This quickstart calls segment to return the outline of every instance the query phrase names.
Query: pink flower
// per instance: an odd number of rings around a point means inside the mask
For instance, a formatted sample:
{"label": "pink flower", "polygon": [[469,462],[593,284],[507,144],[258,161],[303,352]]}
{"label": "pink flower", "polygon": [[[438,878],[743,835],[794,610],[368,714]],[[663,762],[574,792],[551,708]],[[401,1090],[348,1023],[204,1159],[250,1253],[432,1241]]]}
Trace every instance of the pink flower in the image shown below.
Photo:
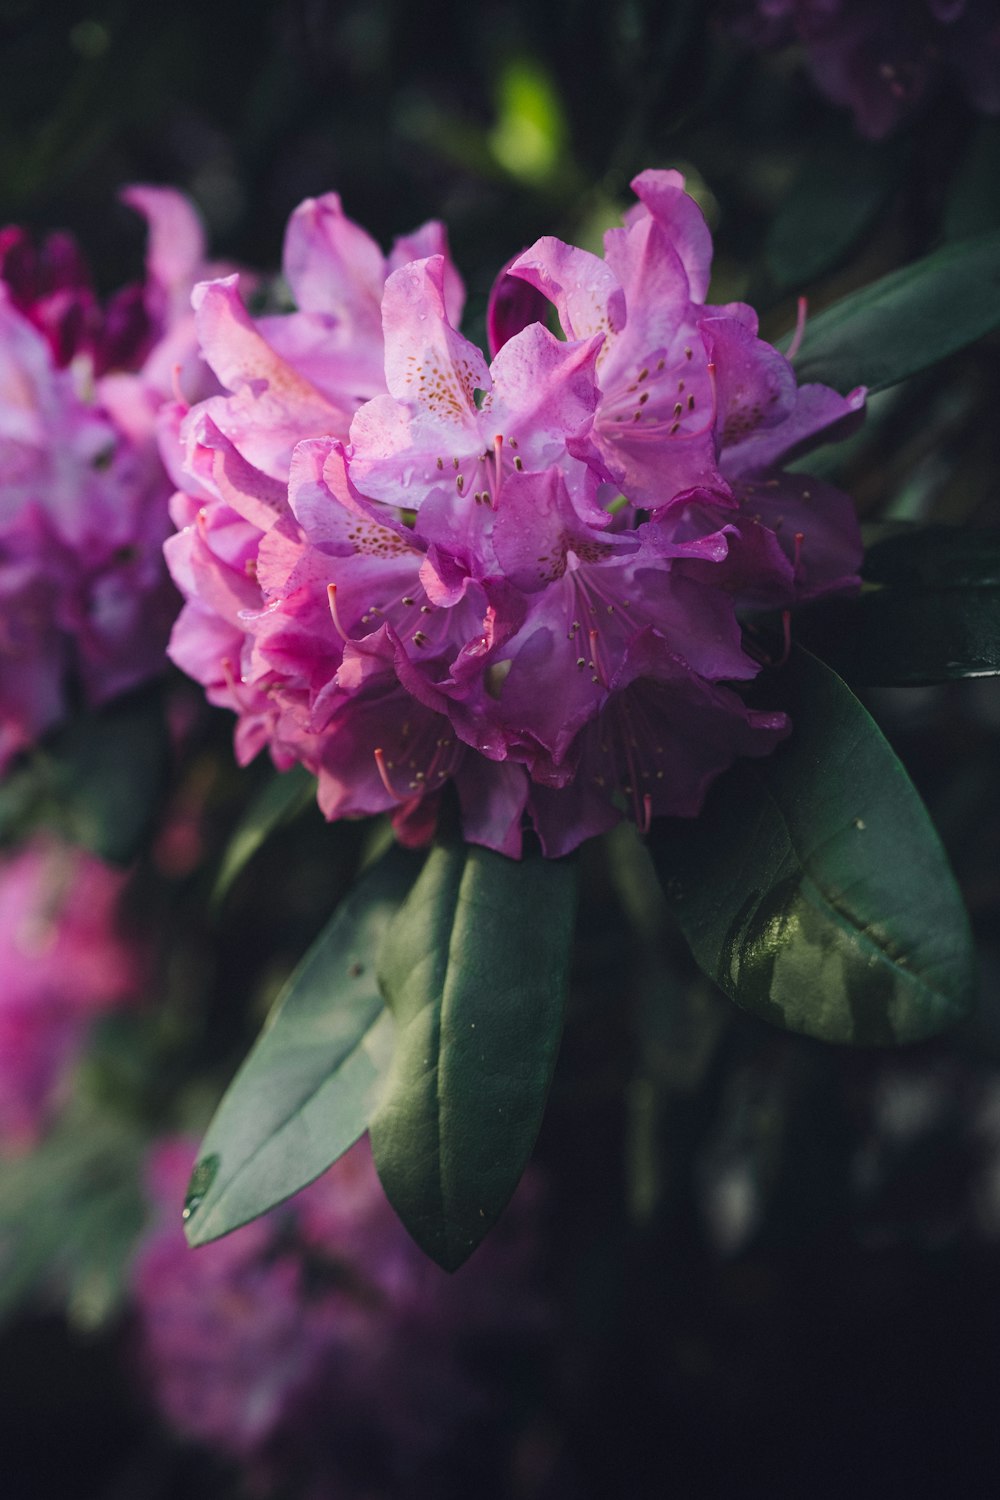
{"label": "pink flower", "polygon": [[887,136],[954,74],[973,108],[988,114],[1000,113],[1000,4],[993,0],[830,0],[729,0],[724,12],[731,31],[763,49],[799,42],[804,45],[809,67],[819,89],[832,101],[851,108],[858,131],[874,140]]}
{"label": "pink flower", "polygon": [[125,938],[119,924],[119,905],[127,877],[84,852],[40,839],[0,858],[0,1151],[24,1149],[37,1138],[69,1085],[72,1067],[83,1048],[90,1021],[134,996],[140,983],[140,966],[136,946]]}
{"label": "pink flower", "polygon": [[[652,171],[635,180],[641,202],[608,238],[606,259],[545,239],[503,272],[504,311],[491,319],[498,350],[491,366],[455,327],[449,263],[440,253],[419,258],[387,275],[382,300],[385,390],[358,407],[345,433],[341,417],[321,407],[337,390],[281,365],[221,282],[199,292],[215,368],[234,395],[206,403],[186,417],[188,492],[174,503],[182,534],[167,546],[176,579],[190,602],[173,638],[173,655],[240,714],[237,745],[244,758],[266,742],[279,766],[297,758],[318,775],[320,805],[329,818],[390,811],[400,838],[416,844],[432,834],[440,791],[455,784],[466,838],[517,857],[526,824],[555,856],[629,815],[644,829],[655,814],[696,815],[710,782],[738,754],[766,754],[789,728],[783,715],[750,711],[730,684],[751,680],[760,665],[744,648],[737,608],[781,608],[854,584],[861,550],[848,498],[779,467],[782,461],[843,428],[861,412],[863,391],[845,399],[820,385],[798,388],[791,365],[759,337],[750,307],[705,307],[712,241],[678,174]],[[533,318],[540,294],[555,302],[566,337],[558,340]],[[372,359],[368,333],[359,342],[364,368]],[[532,295],[508,293],[519,277]]]}
{"label": "pink flower", "polygon": [[[568,338],[604,328],[605,342],[597,365],[600,395],[585,457],[630,500],[657,515],[675,514],[690,502],[692,488],[712,491],[715,525],[729,525],[758,556],[749,602],[786,606],[850,585],[861,559],[857,526],[849,499],[826,486],[819,502],[810,504],[816,488],[780,471],[780,463],[845,430],[860,417],[865,393],[860,388],[845,398],[818,383],[798,387],[791,364],[757,335],[757,314],[745,304],[705,306],[712,250],[708,228],[677,172],[647,170],[632,182],[640,201],[627,216],[626,228],[607,233],[605,260],[552,240],[543,240],[512,263],[508,274],[523,278],[552,298]],[[771,567],[762,564],[765,549],[771,556]]]}
{"label": "pink flower", "polygon": [[133,1263],[132,1288],[138,1312],[140,1362],[161,1412],[180,1435],[214,1447],[243,1464],[251,1480],[264,1489],[277,1473],[298,1475],[302,1494],[366,1494],[368,1486],[412,1481],[424,1464],[445,1454],[473,1418],[480,1419],[497,1397],[494,1385],[471,1367],[470,1356],[491,1347],[509,1352],[532,1340],[545,1325],[544,1307],[532,1281],[535,1253],[533,1222],[537,1195],[530,1179],[520,1191],[494,1236],[454,1278],[443,1273],[416,1248],[387,1204],[363,1139],[318,1181],[279,1210],[194,1253],[186,1248],[178,1213],[195,1148],[182,1141],[161,1142],[150,1160],[149,1185],[156,1215]]}
{"label": "pink flower", "polygon": [[[292,452],[299,441],[331,435],[346,438],[354,412],[370,395],[385,389],[380,304],[385,278],[414,254],[447,251],[443,227],[431,222],[396,243],[387,258],[364,231],[345,216],[336,193],[305,201],[291,217],[285,239],[284,275],[299,304],[296,312],[251,320],[242,303],[235,278],[199,287],[195,299],[197,328],[202,350],[224,393],[188,410],[175,407],[162,424],[162,454],[181,488],[172,505],[178,533],[165,548],[169,567],[186,601],[170,640],[170,657],[205,686],[210,701],[233,709],[239,716],[235,746],[243,764],[267,743],[279,767],[295,762],[308,735],[247,668],[251,644],[242,618],[262,603],[257,578],[258,553],[264,532],[290,521],[287,491]],[[446,260],[446,297],[455,317],[460,316],[464,294],[457,272]]]}
{"label": "pink flower", "polygon": [[[131,189],[131,197],[147,214],[151,226],[147,281],[130,296],[134,318],[115,300],[101,313],[77,253],[63,237],[36,257],[20,230],[5,231],[3,264],[10,281],[0,284],[0,593],[0,769],[65,715],[68,695],[79,691],[89,704],[102,702],[153,675],[164,663],[165,640],[177,604],[162,562],[162,545],[169,529],[169,486],[154,445],[156,415],[166,396],[163,362],[194,351],[193,322],[179,308],[193,276],[202,269],[201,231],[192,209],[181,196],[167,189]],[[144,363],[133,372],[101,373],[118,360],[139,360]]]}

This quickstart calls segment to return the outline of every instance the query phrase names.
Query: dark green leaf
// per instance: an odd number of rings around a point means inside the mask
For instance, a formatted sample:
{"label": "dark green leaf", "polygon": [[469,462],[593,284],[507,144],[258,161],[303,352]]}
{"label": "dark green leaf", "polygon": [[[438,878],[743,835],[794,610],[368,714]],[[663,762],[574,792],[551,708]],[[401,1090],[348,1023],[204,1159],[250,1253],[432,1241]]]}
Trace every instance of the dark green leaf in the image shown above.
{"label": "dark green leaf", "polygon": [[206,1134],[186,1210],[187,1237],[193,1246],[215,1239],[270,1209],[320,1175],[364,1133],[378,1099],[392,1049],[392,1022],[385,1008],[376,975],[376,957],[383,934],[419,869],[419,858],[395,846],[350,892],[280,994],[267,1026],[227,1091]]}
{"label": "dark green leaf", "polygon": [[1000,121],[982,120],[973,136],[964,159],[954,177],[946,206],[944,229],[945,238],[954,241],[982,234],[1000,227],[1000,192],[996,189],[1000,179]]}
{"label": "dark green leaf", "polygon": [[879,584],[919,588],[964,590],[970,587],[1000,587],[1000,531],[939,525],[908,528],[874,542],[867,548],[863,570],[864,579]]}
{"label": "dark green leaf", "polygon": [[538,1132],[560,1039],[572,939],[577,877],[575,864],[529,856],[517,863],[480,846],[436,847],[389,931],[379,962],[381,983],[397,1024],[397,1045],[387,1089],[370,1129],[375,1161],[386,1193],[417,1243],[446,1270],[460,1266],[492,1226],[515,1189]]}
{"label": "dark green leaf", "polygon": [[861,383],[874,392],[889,387],[978,339],[1000,324],[1000,232],[995,232],[946,246],[929,256],[887,276],[834,304],[809,321],[795,363],[800,382],[821,381],[843,392]]}
{"label": "dark green leaf", "polygon": [[299,764],[286,771],[276,773],[249,803],[231,837],[223,858],[211,898],[214,905],[221,902],[237,878],[255,854],[277,828],[293,819],[315,799],[316,779]]}
{"label": "dark green leaf", "polygon": [[925,809],[901,765],[868,714],[834,673],[800,649],[772,687],[771,702],[780,687],[795,725],[791,737],[767,760],[740,762],[718,782],[697,820],[663,820],[654,826],[653,856],[667,897],[700,965],[738,1004],[781,1026],[829,1041],[877,1044],[911,1041],[934,1034],[967,1014],[975,994],[976,972],[967,917],[940,843]]}
{"label": "dark green leaf", "polygon": [[909,590],[886,588],[872,591],[858,598],[820,606],[798,616],[797,638],[831,665],[847,682],[859,686],[915,686],[1000,674],[1000,588],[971,588],[967,590]]}
{"label": "dark green leaf", "polygon": [[877,146],[844,136],[809,154],[803,169],[772,222],[764,249],[768,268],[780,289],[798,288],[835,267],[849,254],[888,199],[899,178],[899,152],[891,146]]}
{"label": "dark green leaf", "polygon": [[935,526],[907,529],[878,541],[867,550],[863,576],[879,586],[856,598],[820,604],[798,615],[797,637],[835,668],[850,683],[860,685],[918,685],[1000,673],[1000,532]]}

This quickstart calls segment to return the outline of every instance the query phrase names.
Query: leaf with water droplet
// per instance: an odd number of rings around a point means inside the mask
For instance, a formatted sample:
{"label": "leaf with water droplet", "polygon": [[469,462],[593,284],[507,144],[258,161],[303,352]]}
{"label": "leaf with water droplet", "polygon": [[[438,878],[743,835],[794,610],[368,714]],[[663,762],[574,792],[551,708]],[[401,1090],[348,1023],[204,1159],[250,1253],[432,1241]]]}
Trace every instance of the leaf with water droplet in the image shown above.
{"label": "leaf with water droplet", "polygon": [[[866,711],[834,673],[799,647],[782,673],[766,682],[767,704],[789,709],[793,735],[767,760],[738,762],[715,786],[697,820],[662,819],[655,823],[649,844],[662,886],[699,964],[737,1003],[780,1026],[829,1041],[880,1044],[911,1041],[935,1034],[968,1014],[976,995],[977,972],[967,915],[934,828],[904,769]],[[675,897],[676,880],[683,881],[684,901]]]}
{"label": "leaf with water droplet", "polygon": [[220,1158],[217,1153],[199,1159],[192,1172],[186,1193],[182,1216],[184,1221],[188,1221],[200,1206],[216,1177],[220,1166]]}
{"label": "leaf with water droplet", "polygon": [[286,984],[261,1035],[227,1091],[208,1130],[189,1193],[186,1233],[193,1246],[213,1240],[272,1208],[321,1174],[363,1134],[379,1101],[392,1050],[393,1030],[377,980],[374,961],[387,926],[416,877],[421,858],[394,845],[350,892]]}

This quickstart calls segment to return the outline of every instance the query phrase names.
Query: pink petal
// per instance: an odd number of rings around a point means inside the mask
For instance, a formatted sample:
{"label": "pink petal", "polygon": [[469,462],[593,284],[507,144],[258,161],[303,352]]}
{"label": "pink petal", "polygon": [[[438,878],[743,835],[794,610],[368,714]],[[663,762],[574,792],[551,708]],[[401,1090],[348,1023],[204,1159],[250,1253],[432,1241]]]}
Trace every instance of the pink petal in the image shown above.
{"label": "pink petal", "polygon": [[510,274],[524,279],[546,296],[556,306],[567,339],[584,339],[599,333],[615,331],[624,326],[626,314],[624,293],[613,271],[597,256],[548,236],[542,238],[510,264]]}
{"label": "pink petal", "polygon": [[[713,248],[710,231],[698,206],[684,190],[684,178],[679,172],[650,169],[638,175],[631,184],[643,207],[665,231],[685,268],[692,301],[704,304],[709,284]],[[643,210],[634,209],[625,217],[628,224],[634,223]]]}

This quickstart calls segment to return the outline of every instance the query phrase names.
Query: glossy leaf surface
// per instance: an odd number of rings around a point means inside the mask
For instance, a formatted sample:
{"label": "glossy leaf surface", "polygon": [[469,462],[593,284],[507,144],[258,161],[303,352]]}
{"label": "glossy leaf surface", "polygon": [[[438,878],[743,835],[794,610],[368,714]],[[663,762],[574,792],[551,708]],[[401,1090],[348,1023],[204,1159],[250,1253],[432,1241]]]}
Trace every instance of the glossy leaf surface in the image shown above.
{"label": "glossy leaf surface", "polygon": [[574,862],[548,861],[536,855],[515,862],[482,847],[458,845],[436,847],[389,931],[380,959],[381,984],[397,1024],[396,1054],[384,1098],[370,1128],[375,1161],[388,1197],[418,1244],[446,1270],[460,1266],[494,1223],[516,1187],[539,1129],[561,1034],[575,912],[577,873]]}
{"label": "glossy leaf surface", "polygon": [[793,717],[793,735],[767,760],[740,762],[716,784],[699,819],[654,823],[652,851],[663,889],[701,967],[742,1007],[780,1026],[828,1041],[883,1045],[931,1036],[967,1014],[975,995],[976,973],[967,916],[934,828],[904,769],[866,711],[834,673],[800,649],[770,687]]}
{"label": "glossy leaf surface", "polygon": [[415,878],[420,858],[395,846],[350,892],[287,983],[262,1034],[225,1094],[204,1140],[188,1198],[186,1225],[189,1242],[195,1245],[215,1239],[273,1207],[320,1175],[365,1131],[377,1102],[392,1051],[392,1022],[385,1009],[376,975],[376,953],[389,923]]}
{"label": "glossy leaf surface", "polygon": [[921,686],[966,678],[1000,674],[1000,588],[957,590],[909,590],[885,588],[842,603],[840,607],[821,606],[812,618],[802,617],[798,636],[827,661],[847,682],[860,686]]}
{"label": "glossy leaf surface", "polygon": [[800,382],[820,381],[843,392],[862,384],[873,392],[889,387],[978,339],[1000,324],[1000,232],[994,232],[948,245],[854,293],[809,320],[794,364]]}
{"label": "glossy leaf surface", "polygon": [[877,586],[853,599],[831,602],[802,613],[797,620],[797,635],[851,683],[866,685],[919,685],[1000,673],[1000,532],[934,526],[909,529],[876,542],[866,553],[864,578]]}

